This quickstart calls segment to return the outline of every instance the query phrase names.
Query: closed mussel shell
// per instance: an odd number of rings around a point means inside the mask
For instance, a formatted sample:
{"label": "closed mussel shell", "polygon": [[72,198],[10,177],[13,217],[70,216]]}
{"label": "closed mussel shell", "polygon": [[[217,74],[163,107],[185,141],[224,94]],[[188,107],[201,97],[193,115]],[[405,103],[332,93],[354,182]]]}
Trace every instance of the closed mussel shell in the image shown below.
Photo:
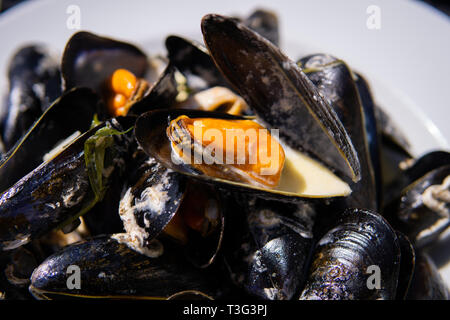
{"label": "closed mussel shell", "polygon": [[336,225],[329,230],[318,242],[316,247],[305,288],[300,296],[300,300],[346,300],[395,299],[400,263],[400,249],[396,234],[387,222],[378,213],[356,209],[347,209],[339,218]]}
{"label": "closed mussel shell", "polygon": [[[100,236],[87,241],[68,246],[61,251],[47,258],[34,272],[31,278],[30,290],[37,298],[46,299],[61,299],[68,296],[72,298],[135,299],[165,299],[183,291],[190,291],[201,292],[205,295],[215,297],[218,292],[217,282],[206,272],[190,267],[183,255],[168,243],[155,240],[144,249],[138,251],[129,247],[120,235]],[[79,282],[74,281],[72,287],[68,287],[68,273],[69,267],[78,269]],[[75,272],[70,268],[70,272]]]}

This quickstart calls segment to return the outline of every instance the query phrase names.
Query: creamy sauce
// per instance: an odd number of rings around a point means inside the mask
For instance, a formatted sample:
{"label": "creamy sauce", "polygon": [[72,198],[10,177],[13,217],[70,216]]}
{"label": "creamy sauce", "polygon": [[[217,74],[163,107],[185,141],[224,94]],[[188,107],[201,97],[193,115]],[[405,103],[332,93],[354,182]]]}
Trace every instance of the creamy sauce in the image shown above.
{"label": "creamy sauce", "polygon": [[345,182],[334,174],[333,172],[317,161],[305,155],[286,146],[283,146],[286,155],[284,167],[281,176],[280,182],[276,190],[294,193],[306,196],[348,196],[351,192],[350,186]]}

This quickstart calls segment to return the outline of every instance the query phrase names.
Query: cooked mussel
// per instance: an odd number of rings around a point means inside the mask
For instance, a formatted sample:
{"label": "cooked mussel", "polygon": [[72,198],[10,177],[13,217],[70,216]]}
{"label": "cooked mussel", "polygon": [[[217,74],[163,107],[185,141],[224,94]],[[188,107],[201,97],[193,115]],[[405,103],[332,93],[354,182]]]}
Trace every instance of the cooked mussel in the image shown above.
{"label": "cooked mussel", "polygon": [[185,193],[185,182],[182,177],[177,173],[167,169],[141,151],[134,155],[131,174],[126,183],[126,188],[120,202],[119,209],[119,213],[124,225],[124,230],[139,242],[140,246],[145,246],[157,236],[160,234],[176,213],[181,203]]}
{"label": "cooked mussel", "polygon": [[0,161],[0,193],[10,187],[20,179],[41,164],[45,158],[51,157],[51,152],[56,146],[63,147],[70,143],[72,139],[85,132],[90,128],[94,115],[99,111],[99,98],[92,90],[85,88],[81,88],[68,91],[55,101],[34,123],[20,140]]}
{"label": "cooked mussel", "polygon": [[[436,150],[434,151],[428,152],[418,157],[414,158],[411,156],[403,157],[399,159],[400,161],[396,162],[397,165],[398,177],[385,186],[385,194],[384,204],[387,206],[398,198],[402,191],[409,186],[430,172],[442,166],[450,165],[450,153],[442,150]],[[383,152],[385,152],[387,148],[383,148]]]}
{"label": "cooked mussel", "polygon": [[354,209],[348,209],[340,215],[335,225],[330,227],[329,231],[321,238],[317,244],[306,284],[300,297],[301,300],[326,300],[395,299],[396,291],[398,281],[400,258],[400,248],[395,232],[387,222],[379,214],[369,211]]}
{"label": "cooked mussel", "polygon": [[247,17],[242,21],[242,23],[262,36],[273,43],[274,45],[279,46],[279,26],[278,17],[276,13],[272,11],[260,8],[254,11]]}
{"label": "cooked mussel", "polygon": [[207,267],[213,262],[221,245],[224,223],[224,217],[221,210],[220,200],[216,190],[208,186],[191,181],[187,182],[184,176],[164,167],[153,158],[149,157],[139,150],[135,155],[133,166],[135,168],[127,182],[127,187],[120,202],[119,214],[123,222],[125,231],[141,246],[145,246],[159,235],[170,239],[184,248],[188,260],[198,267]]}
{"label": "cooked mussel", "polygon": [[356,83],[352,72],[345,62],[329,55],[323,54],[315,54],[303,58],[297,63],[302,67],[304,72],[323,96],[332,106],[347,132],[358,154],[359,161],[361,168],[361,180],[352,187],[352,194],[345,201],[347,207],[352,207],[365,208],[371,210],[377,210],[377,191],[375,181],[375,173],[370,154],[367,127],[366,113],[362,103],[360,92]]}
{"label": "cooked mussel", "polygon": [[399,198],[395,201],[386,209],[391,218],[392,223],[401,231],[409,237],[416,247],[422,247],[430,244],[436,241],[442,232],[446,230],[450,224],[450,165],[446,165],[433,170],[422,177],[403,190]]}
{"label": "cooked mussel", "polygon": [[450,292],[446,283],[445,283],[436,266],[430,257],[426,252],[419,250],[416,257],[416,261],[414,271],[414,273],[408,293],[406,297],[407,300],[450,300]]}
{"label": "cooked mussel", "polygon": [[287,57],[273,44],[234,19],[216,15],[206,15],[202,21],[202,31],[206,45],[214,61],[221,71],[267,127],[279,130],[281,138],[294,149],[306,151],[344,176],[356,182],[360,180],[360,166],[357,153],[349,138],[348,134],[331,106],[299,67]]}
{"label": "cooked mussel", "polygon": [[[35,270],[31,278],[30,290],[37,299],[61,299],[65,297],[116,299],[166,299],[177,293],[190,290],[202,292],[211,297],[217,297],[219,293],[218,280],[203,270],[201,271],[190,266],[179,251],[168,243],[154,240],[144,249],[137,251],[129,246],[126,233],[109,236],[100,236],[87,241],[72,245],[49,257]],[[80,278],[79,286],[68,287],[69,267],[78,266]]]}
{"label": "cooked mussel", "polygon": [[115,70],[119,69],[125,69],[131,72],[137,77],[144,77],[148,68],[148,60],[146,55],[142,50],[131,44],[113,39],[97,35],[89,32],[82,31],[74,34],[67,43],[63,52],[61,68],[66,90],[76,87],[88,87],[101,94],[104,81],[110,77]]}
{"label": "cooked mussel", "polygon": [[291,299],[303,285],[308,267],[308,263],[313,242],[312,226],[315,213],[313,208],[306,204],[300,205],[269,201],[252,197],[243,197],[234,202],[236,194],[230,196],[227,206],[226,216],[227,220],[224,242],[224,248],[222,252],[232,280],[236,285],[242,288],[250,295],[261,299],[278,300]]}
{"label": "cooked mussel", "polygon": [[25,133],[31,126],[51,104],[55,100],[60,96],[62,91],[59,65],[46,46],[39,44],[35,44],[20,48],[13,56],[9,65],[8,75],[9,85],[9,89],[4,112],[0,111],[0,135],[3,142],[5,151],[9,150]]}
{"label": "cooked mussel", "polygon": [[[66,45],[62,60],[62,73],[65,83],[66,90],[75,87],[89,87],[102,97],[106,107],[100,114],[101,119],[132,114],[138,114],[159,107],[166,107],[173,103],[178,93],[175,75],[175,69],[171,64],[167,65],[161,74],[156,70],[159,75],[156,80],[146,78],[148,72],[156,73],[151,68],[160,69],[151,64],[145,53],[132,44],[82,31],[73,35]],[[146,99],[143,103],[131,108],[142,99]]]}
{"label": "cooked mussel", "polygon": [[167,50],[170,63],[174,66],[186,77],[188,89],[194,92],[217,86],[225,87],[229,85],[215,65],[206,48],[201,44],[193,40],[174,35],[166,37],[165,44]]}
{"label": "cooked mussel", "polygon": [[120,173],[123,164],[130,138],[125,132],[134,125],[134,119],[128,119],[114,120],[103,123],[86,132],[52,158],[46,161],[21,179],[15,184],[0,195],[0,246],[3,250],[14,249],[50,231],[72,221],[92,208],[96,203],[102,199],[109,185],[111,175]]}
{"label": "cooked mussel", "polygon": [[139,144],[145,152],[166,167],[183,174],[206,182],[253,193],[258,193],[271,198],[283,198],[294,200],[301,198],[309,199],[318,198],[322,199],[349,195],[351,191],[347,184],[318,162],[284,145],[280,146],[279,142],[264,128],[250,118],[240,117],[222,113],[193,110],[172,109],[174,110],[157,110],[145,113],[136,120],[135,136]]}
{"label": "cooked mussel", "polygon": [[354,72],[354,78],[358,91],[363,109],[365,128],[366,135],[369,153],[373,170],[375,186],[376,186],[377,200],[377,204],[378,208],[381,208],[383,197],[383,186],[380,149],[381,139],[381,130],[379,127],[375,113],[377,108],[370,88],[368,82],[361,74]]}

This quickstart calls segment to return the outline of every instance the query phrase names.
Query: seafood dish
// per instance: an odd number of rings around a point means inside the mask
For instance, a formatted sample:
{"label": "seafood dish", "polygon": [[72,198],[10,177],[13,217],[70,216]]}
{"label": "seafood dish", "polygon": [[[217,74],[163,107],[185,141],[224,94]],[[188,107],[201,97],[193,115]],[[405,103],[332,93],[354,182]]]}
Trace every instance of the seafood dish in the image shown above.
{"label": "seafood dish", "polygon": [[60,57],[53,56],[46,44],[29,44],[12,53],[8,66],[8,94],[0,110],[0,299],[13,300],[50,299],[184,299],[221,300],[225,299],[290,300],[362,300],[449,299],[449,291],[428,253],[450,225],[450,153],[440,149],[414,157],[407,137],[379,104],[363,74],[353,69],[351,63],[327,53],[289,58],[280,47],[279,17],[270,9],[257,9],[246,16],[204,15],[201,21],[202,43],[181,35],[169,34],[163,39],[167,53],[149,53],[138,44],[86,31],[76,31],[68,40]]}

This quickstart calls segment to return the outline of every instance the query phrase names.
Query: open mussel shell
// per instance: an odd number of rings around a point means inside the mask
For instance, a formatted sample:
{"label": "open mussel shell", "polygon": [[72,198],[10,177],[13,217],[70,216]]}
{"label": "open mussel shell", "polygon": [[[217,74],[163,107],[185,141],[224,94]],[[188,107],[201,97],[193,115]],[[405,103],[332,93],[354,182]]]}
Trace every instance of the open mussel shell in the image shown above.
{"label": "open mussel shell", "polygon": [[352,187],[352,194],[345,201],[348,207],[354,207],[363,208],[371,210],[377,210],[377,195],[375,181],[375,174],[370,156],[365,113],[362,103],[358,88],[354,80],[352,72],[345,62],[329,55],[323,54],[317,54],[305,57],[300,60],[298,64],[303,68],[303,71],[317,88],[317,89],[333,108],[347,132],[358,154],[359,161],[361,168],[361,180]]}
{"label": "open mussel shell", "polygon": [[[66,297],[76,298],[131,299],[166,299],[181,291],[199,291],[210,297],[216,297],[219,291],[216,279],[203,270],[199,270],[190,266],[182,254],[168,243],[155,240],[143,251],[139,252],[131,248],[115,234],[111,236],[100,236],[87,241],[68,246],[61,251],[47,258],[34,272],[31,278],[30,292],[37,298],[46,299],[60,299]],[[68,288],[68,271],[71,266],[78,267],[80,279],[78,287]]]}
{"label": "open mussel shell", "polygon": [[426,252],[419,250],[416,256],[416,260],[413,277],[405,300],[450,300],[450,291],[446,283],[443,279],[438,269],[432,260]]}
{"label": "open mussel shell", "polygon": [[165,45],[167,49],[170,64],[174,65],[186,78],[189,89],[196,91],[218,86],[228,87],[229,85],[214,63],[206,48],[198,42],[174,35],[171,35],[166,38]]}
{"label": "open mussel shell", "polygon": [[139,115],[151,110],[162,108],[170,108],[175,104],[177,96],[179,92],[175,74],[177,70],[173,65],[169,63],[157,79],[144,94],[144,95],[130,106],[128,115]]}
{"label": "open mussel shell", "polygon": [[[121,133],[133,126],[134,120],[129,118],[117,120],[113,119],[86,132],[50,160],[43,163],[21,179],[15,184],[0,195],[0,248],[4,250],[14,249],[52,230],[72,221],[89,210],[96,203],[102,199],[104,192],[108,189],[111,176],[119,173],[118,169],[123,165],[123,158],[126,153],[130,138],[125,134],[104,135],[105,131],[116,130]],[[85,148],[95,145],[94,150]],[[86,150],[91,153],[86,157]]]}
{"label": "open mussel shell", "polygon": [[[170,122],[180,116],[184,115],[192,119],[199,118],[203,118],[229,120],[253,120],[249,117],[236,116],[224,113],[197,110],[177,109],[169,110],[156,110],[148,112],[140,116],[136,121],[135,136],[140,146],[149,156],[153,157],[164,166],[172,170],[187,176],[207,183],[228,189],[232,188],[237,191],[263,196],[270,199],[283,199],[287,201],[299,201],[304,200],[313,202],[315,201],[322,202],[346,196],[350,189],[347,184],[333,175],[333,181],[338,181],[339,188],[333,190],[328,193],[322,193],[321,191],[317,193],[305,193],[304,191],[308,184],[307,178],[303,177],[301,172],[295,172],[295,181],[288,180],[292,178],[282,174],[279,188],[266,188],[248,183],[233,181],[224,177],[220,178],[211,176],[203,173],[188,163],[180,161],[174,161],[171,143],[167,135],[166,130]],[[291,166],[284,165],[288,174],[295,164],[294,158]],[[319,167],[327,172],[328,179],[332,173],[324,168]],[[283,178],[290,181],[283,184]]]}
{"label": "open mussel shell", "polygon": [[268,201],[251,197],[243,197],[238,202],[229,199],[226,214],[227,222],[222,254],[228,267],[232,281],[253,297],[271,300],[284,300],[291,299],[303,285],[307,273],[308,263],[313,242],[312,225],[314,210],[307,205],[301,205],[289,204],[276,201]]}
{"label": "open mussel shell", "polygon": [[62,58],[61,70],[66,90],[75,87],[87,87],[91,88],[100,94],[103,83],[116,69],[123,68],[128,70],[138,77],[144,77],[148,68],[148,62],[146,54],[135,46],[128,43],[101,36],[89,32],[81,31],[74,34],[69,40],[66,45]]}
{"label": "open mussel shell", "polygon": [[[119,212],[126,232],[132,235],[141,246],[145,246],[158,236],[167,237],[182,246],[188,260],[196,266],[203,268],[209,266],[214,260],[221,245],[224,223],[224,219],[216,190],[205,185],[186,180],[184,176],[165,167],[141,151],[137,151],[132,165],[133,169],[127,182],[127,187],[120,201]],[[194,230],[185,222],[189,220],[194,222],[190,225],[197,225],[198,230]]]}
{"label": "open mussel shell", "polygon": [[153,158],[149,157],[140,150],[134,156],[132,165],[133,169],[126,183],[126,188],[119,205],[119,213],[124,225],[125,230],[130,234],[134,234],[143,247],[145,246],[163,231],[166,226],[171,220],[178,210],[184,197],[186,188],[183,176],[164,167]]}
{"label": "open mussel shell", "polygon": [[49,106],[49,105],[61,95],[61,78],[58,61],[52,55],[46,46],[39,44],[33,44],[20,48],[13,56],[10,62],[8,71],[9,89],[4,112],[0,111],[0,135],[4,143],[4,147],[7,151],[17,142],[33,123]]}
{"label": "open mussel shell", "polygon": [[389,225],[379,214],[369,211],[354,209],[347,209],[339,218],[336,225],[318,241],[315,251],[306,285],[300,296],[300,300],[349,300],[383,299],[390,300],[395,298],[400,264],[400,248],[395,231]]}
{"label": "open mussel shell", "polygon": [[386,209],[393,224],[401,231],[406,234],[416,247],[420,248],[431,244],[436,241],[439,237],[450,225],[450,165],[446,165],[433,170],[422,177],[403,190],[398,199],[395,201]]}
{"label": "open mussel shell", "polygon": [[187,239],[185,246],[185,254],[187,259],[195,266],[201,268],[205,268],[211,265],[215,261],[222,244],[225,224],[224,199],[221,195],[221,190],[212,186],[194,181],[188,181],[188,187],[184,198],[180,208],[177,214],[181,214],[186,222],[196,217],[199,225],[196,229],[188,228],[186,233]]}
{"label": "open mussel shell", "polygon": [[202,21],[202,30],[205,42],[215,63],[228,80],[245,100],[253,111],[272,129],[279,129],[281,138],[294,149],[307,151],[329,167],[355,182],[360,180],[361,170],[357,153],[346,131],[338,117],[330,105],[304,73],[295,63],[288,58],[273,44],[234,19],[212,14],[205,16]]}
{"label": "open mussel shell", "polygon": [[[402,159],[398,162],[396,162],[397,166],[398,176],[395,180],[391,181],[385,188],[386,189],[385,194],[384,204],[388,205],[397,199],[402,191],[409,186],[430,172],[440,167],[450,165],[450,153],[442,150],[437,150],[428,152],[414,159],[410,156]],[[385,147],[382,151],[386,151]]]}
{"label": "open mussel shell", "polygon": [[91,90],[87,88],[80,88],[68,91],[55,101],[29,129],[25,135],[17,143],[0,161],[0,192],[5,190],[43,162],[43,157],[61,142],[77,132],[80,134],[85,132],[90,128],[94,115],[99,109],[99,97]]}

